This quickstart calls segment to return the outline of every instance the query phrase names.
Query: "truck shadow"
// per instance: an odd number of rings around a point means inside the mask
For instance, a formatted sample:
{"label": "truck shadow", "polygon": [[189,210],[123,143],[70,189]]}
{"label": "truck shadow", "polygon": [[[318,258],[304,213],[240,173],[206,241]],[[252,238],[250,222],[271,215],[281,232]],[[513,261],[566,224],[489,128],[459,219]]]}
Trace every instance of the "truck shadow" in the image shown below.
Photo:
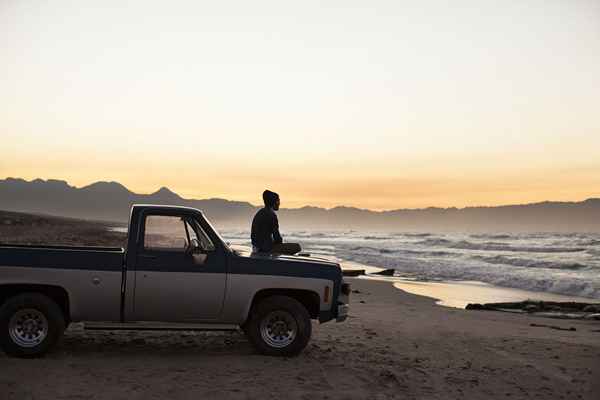
{"label": "truck shadow", "polygon": [[71,332],[67,331],[60,346],[52,353],[47,356],[53,358],[65,355],[131,355],[150,354],[163,355],[167,354],[171,356],[182,355],[232,354],[247,355],[256,353],[251,345],[243,334],[236,332],[204,332],[182,331],[171,332],[105,331],[87,331]]}

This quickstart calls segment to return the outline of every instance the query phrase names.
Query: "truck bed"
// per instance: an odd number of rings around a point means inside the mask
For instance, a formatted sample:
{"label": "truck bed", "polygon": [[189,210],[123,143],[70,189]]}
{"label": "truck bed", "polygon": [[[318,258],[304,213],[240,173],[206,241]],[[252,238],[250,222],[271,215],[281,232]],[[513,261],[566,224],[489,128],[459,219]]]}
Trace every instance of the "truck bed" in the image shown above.
{"label": "truck bed", "polygon": [[25,284],[59,288],[64,291],[69,300],[71,317],[74,322],[83,319],[101,321],[119,321],[121,313],[122,291],[123,284],[125,252],[122,248],[32,245],[0,245],[0,283],[5,287]]}
{"label": "truck bed", "polygon": [[0,244],[0,268],[4,266],[18,267],[41,268],[74,269],[108,271],[121,271],[123,266],[125,252],[123,248],[111,247],[69,246],[31,245]]}

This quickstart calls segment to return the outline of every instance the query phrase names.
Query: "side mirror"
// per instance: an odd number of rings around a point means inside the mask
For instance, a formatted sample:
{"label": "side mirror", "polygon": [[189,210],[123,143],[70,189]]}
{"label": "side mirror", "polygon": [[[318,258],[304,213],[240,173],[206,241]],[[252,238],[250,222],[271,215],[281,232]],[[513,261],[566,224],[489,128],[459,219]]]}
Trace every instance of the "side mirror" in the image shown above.
{"label": "side mirror", "polygon": [[202,250],[199,242],[198,239],[194,238],[195,239],[191,239],[186,250],[187,253],[190,254],[198,254],[202,252]]}

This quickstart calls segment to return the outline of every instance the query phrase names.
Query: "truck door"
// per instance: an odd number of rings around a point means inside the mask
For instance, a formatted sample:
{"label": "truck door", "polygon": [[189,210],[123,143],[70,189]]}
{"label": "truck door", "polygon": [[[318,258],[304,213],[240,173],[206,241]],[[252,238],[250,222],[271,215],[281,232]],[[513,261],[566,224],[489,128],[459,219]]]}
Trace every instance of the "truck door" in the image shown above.
{"label": "truck door", "polygon": [[218,319],[222,309],[226,280],[226,255],[221,246],[216,246],[202,228],[198,220],[191,215],[146,214],[143,218],[141,231],[139,237],[135,269],[134,320],[139,321],[188,322]]}

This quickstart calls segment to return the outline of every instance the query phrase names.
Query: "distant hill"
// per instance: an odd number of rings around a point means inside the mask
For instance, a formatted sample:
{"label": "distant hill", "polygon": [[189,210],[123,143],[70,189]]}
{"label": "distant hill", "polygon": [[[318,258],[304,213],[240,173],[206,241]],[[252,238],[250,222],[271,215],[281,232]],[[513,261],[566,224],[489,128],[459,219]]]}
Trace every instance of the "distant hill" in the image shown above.
{"label": "distant hill", "polygon": [[231,221],[248,217],[255,208],[251,203],[230,201],[221,199],[189,200],[183,198],[164,187],[151,194],[135,194],[118,182],[97,182],[81,188],[76,188],[61,180],[46,180],[36,179],[32,181],[26,181],[22,179],[8,178],[0,181],[0,209],[11,211],[18,211],[108,221],[126,221],[129,216],[129,210],[132,204],[138,203],[153,204],[165,204],[187,206],[202,209],[215,220],[224,221]]}
{"label": "distant hill", "polygon": [[[600,231],[600,199],[595,198],[579,202],[549,202],[491,207],[403,209],[379,212],[349,207],[338,207],[330,209],[309,206],[295,209],[283,209],[279,212],[281,225],[289,229],[356,229],[411,231],[448,231],[453,230],[476,231],[554,231],[559,232]],[[165,187],[151,194],[136,194],[117,182],[98,182],[78,189],[61,180],[40,180],[26,181],[22,179],[8,178],[0,181],[0,209],[5,210],[109,221],[127,221],[130,206],[135,203],[183,205],[200,209],[219,227],[232,227],[248,229],[253,215],[258,208],[250,203],[215,198],[199,200],[185,199]]]}

